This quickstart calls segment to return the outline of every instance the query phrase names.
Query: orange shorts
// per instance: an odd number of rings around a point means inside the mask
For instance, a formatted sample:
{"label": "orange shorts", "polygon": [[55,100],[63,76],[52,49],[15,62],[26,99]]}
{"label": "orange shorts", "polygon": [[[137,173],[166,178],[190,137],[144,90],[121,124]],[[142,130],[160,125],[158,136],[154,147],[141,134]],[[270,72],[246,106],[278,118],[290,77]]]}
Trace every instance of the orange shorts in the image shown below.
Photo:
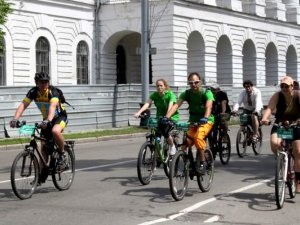
{"label": "orange shorts", "polygon": [[202,125],[196,128],[191,126],[187,134],[188,138],[187,139],[188,146],[191,146],[195,144],[196,148],[200,150],[204,151],[206,147],[206,140],[205,140],[207,136],[211,130],[213,126],[213,123],[209,122],[207,123]]}

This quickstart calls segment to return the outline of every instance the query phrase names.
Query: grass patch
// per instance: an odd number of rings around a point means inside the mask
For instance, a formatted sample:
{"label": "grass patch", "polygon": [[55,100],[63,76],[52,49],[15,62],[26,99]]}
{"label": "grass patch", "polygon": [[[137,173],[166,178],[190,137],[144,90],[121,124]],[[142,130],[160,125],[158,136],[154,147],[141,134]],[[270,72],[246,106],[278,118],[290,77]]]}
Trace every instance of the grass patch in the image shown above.
{"label": "grass patch", "polygon": [[74,133],[64,134],[65,139],[77,139],[82,138],[99,137],[115,135],[119,135],[137,133],[146,132],[146,129],[139,127],[131,126],[133,127],[124,128],[112,129],[96,131],[91,132],[79,133]]}
{"label": "grass patch", "polygon": [[[72,133],[64,134],[65,139],[78,139],[82,138],[101,137],[105,136],[118,135],[129,134],[146,132],[147,131],[145,128],[134,126],[126,128],[116,128],[104,130],[95,131],[91,132],[79,133]],[[30,139],[31,138],[27,138],[21,137],[23,138],[10,138],[0,139],[0,146],[7,145],[20,144],[29,143]]]}

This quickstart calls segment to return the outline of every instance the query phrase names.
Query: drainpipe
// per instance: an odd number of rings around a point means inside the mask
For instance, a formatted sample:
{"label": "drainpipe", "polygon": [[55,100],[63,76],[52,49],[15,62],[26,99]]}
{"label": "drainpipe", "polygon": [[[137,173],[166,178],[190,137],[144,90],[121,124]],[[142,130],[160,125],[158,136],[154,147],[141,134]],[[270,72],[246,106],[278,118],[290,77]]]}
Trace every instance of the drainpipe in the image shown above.
{"label": "drainpipe", "polygon": [[102,83],[102,80],[100,74],[100,64],[101,66],[100,60],[101,56],[100,58],[100,37],[99,33],[100,31],[99,27],[100,23],[99,18],[99,13],[101,5],[101,0],[94,0],[96,1],[95,10],[95,43],[94,41],[96,50],[95,60],[96,72],[95,82],[97,85],[97,78],[99,78],[99,83]]}

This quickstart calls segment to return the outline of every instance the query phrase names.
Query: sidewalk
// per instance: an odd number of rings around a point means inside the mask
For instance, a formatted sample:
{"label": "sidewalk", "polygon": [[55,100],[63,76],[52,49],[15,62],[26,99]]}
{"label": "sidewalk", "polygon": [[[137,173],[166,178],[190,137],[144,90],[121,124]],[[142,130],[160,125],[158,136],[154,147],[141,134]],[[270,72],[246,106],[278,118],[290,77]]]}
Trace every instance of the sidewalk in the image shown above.
{"label": "sidewalk", "polygon": [[[145,137],[146,132],[141,132],[143,133],[136,133],[119,135],[115,135],[99,137],[84,138],[78,139],[72,139],[75,140],[75,147],[76,145],[77,144],[88,143],[104,141],[112,140],[125,139],[130,138],[134,138]],[[0,146],[0,151],[13,150],[19,150],[23,149],[26,144],[29,144],[27,143],[20,143],[22,144],[12,145],[6,145]],[[67,140],[69,140],[68,138]]]}

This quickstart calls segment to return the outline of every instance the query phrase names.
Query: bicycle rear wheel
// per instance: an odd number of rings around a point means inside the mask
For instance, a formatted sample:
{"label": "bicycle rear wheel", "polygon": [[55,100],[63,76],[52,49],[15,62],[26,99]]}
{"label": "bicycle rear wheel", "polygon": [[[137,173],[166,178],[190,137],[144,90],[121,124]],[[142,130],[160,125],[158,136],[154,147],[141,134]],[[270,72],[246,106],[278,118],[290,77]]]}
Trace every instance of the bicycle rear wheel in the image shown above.
{"label": "bicycle rear wheel", "polygon": [[247,148],[247,128],[243,128],[241,127],[238,131],[236,141],[236,147],[237,153],[239,156],[241,158],[245,156]]}
{"label": "bicycle rear wheel", "polygon": [[51,159],[54,160],[54,167],[52,171],[52,177],[54,185],[60,191],[69,189],[73,182],[75,174],[75,156],[73,150],[68,148],[65,148],[65,160],[63,165],[58,165],[57,163],[57,159]]}
{"label": "bicycle rear wheel", "polygon": [[[212,183],[214,175],[214,164],[213,155],[210,149],[206,149],[205,152],[205,163],[206,167],[205,174],[201,174],[197,173],[197,182],[199,187],[202,192],[206,192],[209,191],[212,185]],[[197,149],[197,153],[196,155],[197,159],[200,158],[200,153]]]}
{"label": "bicycle rear wheel", "polygon": [[278,153],[276,165],[275,180],[275,192],[276,204],[279,210],[280,209],[283,207],[283,206],[285,198],[285,183],[284,178],[285,168],[284,155]]}
{"label": "bicycle rear wheel", "polygon": [[36,189],[37,188],[39,169],[38,161],[35,155],[30,153],[26,151],[23,151],[18,154],[14,160],[11,169],[11,183],[13,191],[16,196],[21,199],[26,199],[30,198]]}
{"label": "bicycle rear wheel", "polygon": [[186,193],[188,185],[189,167],[189,163],[188,158],[185,152],[183,151],[178,151],[173,157],[170,168],[169,185],[171,194],[173,198],[177,201],[179,201],[183,199]]}
{"label": "bicycle rear wheel", "polygon": [[152,178],[154,172],[155,164],[155,153],[153,144],[149,142],[145,142],[141,147],[139,153],[137,163],[137,171],[139,180],[141,183],[141,184],[145,185],[149,184]]}
{"label": "bicycle rear wheel", "polygon": [[259,136],[257,142],[253,143],[252,142],[252,147],[253,151],[255,154],[256,155],[260,154],[262,149],[263,137],[263,135],[261,130],[259,127],[258,133],[259,131]]}
{"label": "bicycle rear wheel", "polygon": [[294,157],[290,155],[289,156],[289,163],[288,167],[289,167],[288,171],[287,180],[287,185],[289,193],[290,198],[295,198],[296,194],[296,187],[297,183],[294,170]]}
{"label": "bicycle rear wheel", "polygon": [[221,134],[219,138],[219,142],[218,146],[219,150],[219,155],[221,163],[225,165],[226,163],[227,165],[230,159],[231,153],[231,142],[230,137],[227,132],[222,134]]}

